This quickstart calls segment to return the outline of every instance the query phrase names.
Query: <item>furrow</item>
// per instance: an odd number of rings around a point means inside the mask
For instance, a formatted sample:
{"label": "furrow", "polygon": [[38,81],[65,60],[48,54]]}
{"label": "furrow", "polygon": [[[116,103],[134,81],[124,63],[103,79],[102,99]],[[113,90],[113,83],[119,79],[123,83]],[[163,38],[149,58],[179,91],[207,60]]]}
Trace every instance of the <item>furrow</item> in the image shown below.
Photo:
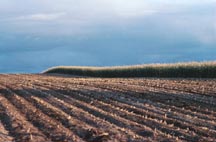
{"label": "furrow", "polygon": [[[164,115],[167,113],[167,110],[171,109],[174,111],[176,111],[174,115],[171,113],[173,112],[169,112],[170,116],[175,116],[177,115],[178,117],[172,118],[174,119],[186,121],[184,117],[186,116],[189,117],[188,123],[194,123],[199,126],[204,127],[209,127],[213,129],[214,130],[216,126],[213,121],[214,119],[211,118],[207,119],[207,117],[199,114],[195,112],[191,112],[185,109],[181,109],[171,106],[169,106],[161,104],[159,105],[157,102],[157,108],[154,109],[158,110],[162,108],[160,107],[165,107],[165,111],[164,109],[163,112],[159,113],[158,111],[153,111],[153,107],[151,102],[151,109],[141,107],[143,108],[141,109],[145,109],[149,111],[149,112],[152,111],[152,112],[157,114]],[[125,104],[131,105],[135,105],[131,103],[132,99],[131,101],[132,97],[126,104],[125,99],[128,97],[123,98],[122,99],[123,95],[121,96],[117,96],[118,94],[114,92],[106,92],[105,94],[105,90],[101,91],[102,90],[88,90],[80,89],[77,91],[81,92],[85,91],[88,94],[92,94],[91,98],[92,97],[96,96],[93,94],[96,93],[99,91],[101,95],[100,94],[99,98],[103,97],[104,102],[107,99],[105,98],[109,98],[109,100],[113,99],[117,99],[118,102],[124,102]],[[72,89],[70,85],[70,88],[65,88],[67,87],[62,88],[62,87],[59,89],[65,89],[65,90],[69,89],[70,90]],[[52,86],[56,88],[60,86],[55,86]],[[146,101],[142,103],[150,103]],[[193,121],[189,121],[192,119],[193,119]],[[86,86],[85,89],[88,89]],[[134,100],[135,102],[137,101],[135,100]],[[115,94],[117,95],[112,95]],[[183,118],[183,119],[179,119],[182,118]],[[103,96],[104,94],[104,98]]]}
{"label": "furrow", "polygon": [[[197,108],[198,107],[194,108],[195,107],[190,106],[191,110],[192,109],[191,113],[192,113],[194,113],[192,115],[193,115],[199,118],[199,116],[201,116],[200,118],[204,117],[202,118],[204,119],[208,119],[208,116],[204,116],[201,114],[206,113],[209,115],[210,114],[214,114],[214,112],[206,110],[203,110],[202,112],[202,107],[201,109],[198,105],[200,113],[198,112],[197,111],[196,113]],[[148,95],[150,98],[151,100],[152,95],[155,95],[150,92],[148,92],[152,94],[149,96],[149,94],[142,94],[140,95],[138,94],[134,95],[134,93],[127,93],[131,91],[128,90],[123,92],[121,93],[128,94],[129,94],[130,98],[136,97],[138,95],[140,101],[140,99],[144,97],[143,96],[147,97],[145,96]],[[101,84],[98,84],[94,85],[94,87],[100,87],[103,89],[110,89],[108,86],[109,86],[109,85],[102,87],[101,86]],[[84,88],[86,88],[86,86],[91,86],[93,85],[85,84],[87,83],[81,83],[86,85],[83,85]],[[210,122],[211,121],[215,119],[216,119],[216,118],[209,118]],[[188,114],[189,113],[190,113],[190,110],[186,110]],[[75,84],[72,82],[67,82],[70,84]],[[120,94],[122,90],[118,90],[120,89],[116,90],[117,91],[121,91],[119,92]],[[159,97],[157,96],[156,98],[160,98],[160,95]],[[162,102],[165,103],[167,104],[167,102]],[[173,105],[176,105],[174,102]],[[156,102],[158,103],[158,99]],[[114,88],[111,89],[112,91]],[[195,113],[192,112],[195,112],[194,111],[196,112]],[[125,88],[127,88],[126,86]],[[196,109],[196,110],[195,110],[193,109]]]}
{"label": "furrow", "polygon": [[[170,118],[169,120],[165,119],[161,120],[161,119],[158,121],[167,122],[165,123],[169,122],[172,125],[179,127],[178,129],[181,128],[185,129],[187,132],[188,134],[188,130],[194,131],[196,133],[200,135],[202,135],[206,137],[210,137],[208,136],[210,135],[214,136],[215,135],[215,131],[213,130],[209,130],[209,127],[214,129],[215,128],[214,124],[213,126],[209,125],[211,124],[203,126],[201,125],[206,123],[204,123],[195,121],[196,123],[195,125],[191,125],[190,122],[194,122],[190,120],[188,124],[185,120],[186,119],[182,119],[182,121],[178,122],[178,123],[174,120],[170,122]],[[95,98],[96,94],[98,93],[96,92],[94,93],[92,93],[94,94],[90,96],[92,97],[85,99],[87,100],[91,100],[91,98]],[[102,108],[109,108],[113,106],[105,107],[107,106],[105,106],[99,106]],[[104,98],[102,99],[100,99],[104,102],[106,99]],[[86,95],[87,94],[91,94],[87,92],[90,92],[88,91],[84,94]],[[196,128],[196,124],[201,127]],[[164,116],[161,116],[161,118],[164,118]],[[79,91],[79,93],[82,92],[84,91]],[[66,90],[70,90],[68,89],[63,89]],[[57,88],[56,85],[55,88]],[[167,114],[168,116],[170,115],[168,114]],[[157,119],[156,119],[157,121],[159,120]],[[99,103],[94,103],[97,104]],[[172,114],[171,116],[173,116]],[[155,120],[154,118],[153,120]],[[184,123],[186,122],[186,124]]]}
{"label": "furrow", "polygon": [[50,141],[48,138],[35,127],[29,123],[26,119],[5,97],[5,95],[0,95],[0,100],[1,102],[0,106],[1,110],[1,119],[3,123],[4,123],[10,134],[11,135],[14,137],[14,141],[19,142],[27,141],[32,142],[37,142]]}
{"label": "furrow", "polygon": [[[36,93],[38,97],[40,96],[41,97],[45,100],[54,106],[60,109],[71,116],[78,118],[83,121],[87,123],[92,126],[97,126],[95,127],[100,128],[105,131],[106,131],[113,136],[114,139],[117,138],[120,140],[122,139],[122,141],[126,141],[125,139],[127,139],[127,141],[137,141],[141,138],[139,136],[132,133],[128,133],[129,130],[122,129],[119,127],[117,127],[112,124],[97,117],[95,117],[91,114],[81,109],[62,100],[55,97],[54,96],[53,94],[49,94],[48,92],[41,91],[37,90],[38,93],[37,94],[35,90],[34,93],[34,94]],[[76,123],[79,124],[81,123]],[[38,94],[39,92],[39,95]],[[143,141],[143,138],[142,139]]]}
{"label": "furrow", "polygon": [[9,92],[5,97],[9,100],[10,100],[12,104],[22,112],[28,120],[28,121],[32,122],[32,124],[45,134],[45,135],[53,141],[84,141],[78,137],[73,133],[69,130],[64,127],[60,122],[54,120],[46,115],[37,108],[35,107],[30,103],[21,97],[17,95],[13,94],[13,91],[17,93],[24,93],[23,91],[19,92],[15,90],[12,89],[7,91]]}
{"label": "furrow", "polygon": [[102,135],[106,133],[99,129],[97,130],[93,127],[72,117],[61,110],[60,109],[53,106],[46,101],[45,102],[45,98],[39,98],[33,95],[29,96],[25,95],[26,96],[21,96],[23,97],[27,100],[33,104],[38,108],[45,114],[55,119],[60,122],[61,122],[62,125],[67,128],[74,132],[74,133],[83,139],[87,141],[93,141],[97,139],[99,139],[99,137],[101,137],[101,141],[106,141],[104,140],[109,139],[109,135],[105,134],[103,138]]}
{"label": "furrow", "polygon": [[[127,120],[123,118],[119,118],[119,117],[112,113],[107,112],[102,110],[98,108],[81,101],[74,98],[72,99],[68,97],[68,96],[52,90],[46,90],[48,91],[43,90],[43,92],[50,93],[48,92],[52,92],[51,94],[61,100],[75,106],[80,108],[85,111],[86,111],[92,115],[96,116],[94,117],[99,117],[100,119],[104,119],[104,120],[109,122],[110,123],[118,126],[119,127],[128,129],[133,131],[137,129],[141,131],[142,131],[143,128],[143,131],[148,132],[148,128],[147,127],[143,127],[139,125],[138,124]],[[154,135],[154,132],[151,132],[151,135]],[[140,136],[142,136],[141,134]]]}
{"label": "furrow", "polygon": [[[100,87],[102,89],[107,89],[111,91],[115,91],[116,93],[120,93],[128,98],[133,99],[139,100],[139,102],[144,103],[148,100],[153,101],[153,103],[162,104],[162,106],[174,106],[174,108],[181,109],[183,107],[182,104],[174,102],[171,102],[175,99],[170,100],[168,99],[161,99],[161,97],[160,96],[154,97],[154,94],[150,94],[144,93],[141,94],[137,93],[130,93],[130,91],[124,91],[114,88],[104,87]],[[193,115],[200,114],[207,114],[206,118],[207,116],[212,117],[208,119],[210,120],[216,120],[216,112],[205,110],[207,109],[203,110],[200,106],[202,105],[198,105],[195,107],[186,105],[188,106],[185,109],[189,110],[187,111],[195,112],[197,113]],[[97,85],[98,88],[100,85]],[[180,106],[177,105],[180,104]]]}
{"label": "furrow", "polygon": [[4,125],[1,121],[3,119],[5,118],[3,117],[7,116],[3,113],[5,112],[2,112],[2,108],[3,109],[0,105],[0,141],[3,142],[12,142],[14,138],[11,136],[9,134],[8,129],[7,131]]}
{"label": "furrow", "polygon": [[[150,141],[150,140],[147,139],[150,139],[150,138],[142,138],[142,140],[141,141],[145,140],[145,139],[147,140]],[[125,134],[130,135],[131,132],[130,131],[127,131],[127,133]],[[135,135],[134,134],[132,135],[133,137],[138,137]],[[22,92],[23,93],[23,92]],[[19,94],[19,93],[18,94]],[[53,94],[52,94],[53,95]],[[125,132],[126,132],[126,131]],[[151,140],[152,141],[152,140]]]}
{"label": "furrow", "polygon": [[[171,111],[167,113],[163,114],[157,114],[156,112],[157,120],[161,121],[165,121],[170,124],[176,126],[180,128],[187,129],[188,132],[188,129],[202,135],[207,136],[212,133],[214,134],[215,125],[213,123],[209,122],[209,124],[206,124],[206,121],[203,121],[199,119],[193,117],[192,119],[196,120],[194,121],[186,121],[185,119],[184,116],[182,116],[180,115],[184,119],[180,119],[179,117],[174,117],[175,115],[180,116],[175,112],[174,116]],[[105,100],[106,102],[106,97],[108,97],[106,94],[106,96],[102,98],[102,95],[99,95],[101,96],[96,98],[99,99],[104,102]],[[91,96],[91,98],[95,98],[97,96],[97,92],[94,92]],[[164,120],[164,117],[162,117],[166,115],[166,117],[171,117],[170,119],[166,119]],[[206,133],[206,128],[212,128],[212,130],[208,130],[208,133]],[[88,94],[88,95],[91,94],[90,91],[86,91],[85,95]],[[149,117],[149,110],[148,112],[147,110],[147,114],[144,115],[147,115]],[[196,128],[196,125],[200,127],[198,128]],[[68,88],[66,89],[65,87],[65,90],[69,90]],[[155,116],[153,116],[153,119],[155,119]],[[194,123],[196,124],[194,125],[190,125]],[[80,91],[78,92],[84,92],[82,91],[78,90]],[[150,115],[151,116],[150,118],[152,118],[152,115]],[[107,100],[107,102],[109,101],[111,100]],[[118,104],[120,103],[118,100]],[[55,88],[57,88],[56,85]],[[173,117],[173,121],[172,118],[172,116]],[[162,120],[160,119],[163,118]],[[180,122],[177,121],[179,120]],[[121,100],[123,100],[122,98]],[[89,99],[90,101],[90,98]]]}

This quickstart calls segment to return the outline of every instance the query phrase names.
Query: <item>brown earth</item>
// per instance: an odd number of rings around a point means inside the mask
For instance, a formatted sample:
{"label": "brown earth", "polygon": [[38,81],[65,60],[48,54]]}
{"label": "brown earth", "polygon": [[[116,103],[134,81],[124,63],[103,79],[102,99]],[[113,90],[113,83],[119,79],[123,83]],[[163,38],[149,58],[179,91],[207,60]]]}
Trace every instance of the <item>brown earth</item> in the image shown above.
{"label": "brown earth", "polygon": [[127,141],[136,142],[155,142],[186,141],[199,142],[216,141],[216,80],[204,79],[153,79],[155,78],[117,79],[83,78],[76,77],[37,75],[0,75],[0,142],[49,142],[53,141],[58,142],[80,142],[84,141],[93,142],[103,142],[107,141],[114,142],[123,142]]}

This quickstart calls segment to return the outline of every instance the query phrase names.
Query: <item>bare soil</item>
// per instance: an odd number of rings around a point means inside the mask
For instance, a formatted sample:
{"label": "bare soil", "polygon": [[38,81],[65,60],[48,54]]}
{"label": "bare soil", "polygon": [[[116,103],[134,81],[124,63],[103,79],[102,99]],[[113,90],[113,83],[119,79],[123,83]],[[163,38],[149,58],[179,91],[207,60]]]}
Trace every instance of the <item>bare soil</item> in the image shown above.
{"label": "bare soil", "polygon": [[26,74],[20,75],[6,75],[0,75],[0,142],[91,142],[160,142],[173,142],[178,141],[199,142],[212,142],[216,141],[216,80],[212,79],[172,79],[140,78],[128,79],[120,78],[110,79],[73,77],[67,76],[30,75]]}

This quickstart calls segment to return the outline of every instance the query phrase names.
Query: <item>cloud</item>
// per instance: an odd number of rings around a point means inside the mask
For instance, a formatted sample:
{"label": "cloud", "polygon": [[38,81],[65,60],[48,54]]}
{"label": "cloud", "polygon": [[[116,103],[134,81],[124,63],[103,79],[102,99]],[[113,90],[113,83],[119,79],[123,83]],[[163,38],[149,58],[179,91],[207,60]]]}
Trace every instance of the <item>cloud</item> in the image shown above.
{"label": "cloud", "polygon": [[64,12],[60,12],[58,13],[40,13],[28,15],[16,17],[15,19],[18,20],[26,20],[41,21],[46,21],[55,20],[60,18],[64,16],[65,15],[67,14]]}
{"label": "cloud", "polygon": [[118,16],[119,17],[125,17],[130,18],[144,16],[153,14],[157,12],[157,9],[151,5],[152,4],[148,1],[140,0],[132,0],[134,1],[126,0],[103,0],[100,5],[102,5],[104,9],[105,9],[114,15]]}
{"label": "cloud", "polygon": [[[210,9],[214,9],[208,6],[216,0],[208,0],[204,2],[203,0],[193,0],[189,1],[185,0],[78,0],[61,0],[61,2],[58,0],[30,0],[32,1],[21,0],[18,2],[14,0],[9,0],[5,1],[0,0],[0,24],[3,30],[7,30],[19,33],[31,33],[52,35],[57,34],[73,35],[80,34],[93,33],[101,30],[110,30],[123,29],[134,30],[131,26],[136,25],[142,22],[143,24],[147,23],[152,20],[157,21],[153,24],[155,25],[158,20],[157,15],[163,20],[166,15],[169,15],[169,19],[172,21],[179,19],[177,17],[183,13],[197,15],[204,11],[211,12],[206,8]],[[201,7],[205,7],[205,9],[198,10],[197,6]],[[182,27],[180,20],[179,26]],[[142,29],[146,27],[143,26]]]}

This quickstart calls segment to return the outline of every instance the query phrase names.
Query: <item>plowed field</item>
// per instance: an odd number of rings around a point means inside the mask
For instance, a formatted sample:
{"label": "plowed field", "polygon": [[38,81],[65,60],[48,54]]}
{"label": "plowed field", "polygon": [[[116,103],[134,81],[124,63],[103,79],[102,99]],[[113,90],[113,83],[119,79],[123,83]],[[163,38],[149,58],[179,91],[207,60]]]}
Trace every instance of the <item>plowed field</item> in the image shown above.
{"label": "plowed field", "polygon": [[216,141],[216,80],[202,79],[159,79],[149,78],[125,79],[121,78],[113,79],[85,78],[58,76],[37,75],[0,75],[0,142],[52,142],[81,142],[85,141],[90,142],[103,142],[107,141],[114,142],[132,142],[185,141],[200,142]]}

